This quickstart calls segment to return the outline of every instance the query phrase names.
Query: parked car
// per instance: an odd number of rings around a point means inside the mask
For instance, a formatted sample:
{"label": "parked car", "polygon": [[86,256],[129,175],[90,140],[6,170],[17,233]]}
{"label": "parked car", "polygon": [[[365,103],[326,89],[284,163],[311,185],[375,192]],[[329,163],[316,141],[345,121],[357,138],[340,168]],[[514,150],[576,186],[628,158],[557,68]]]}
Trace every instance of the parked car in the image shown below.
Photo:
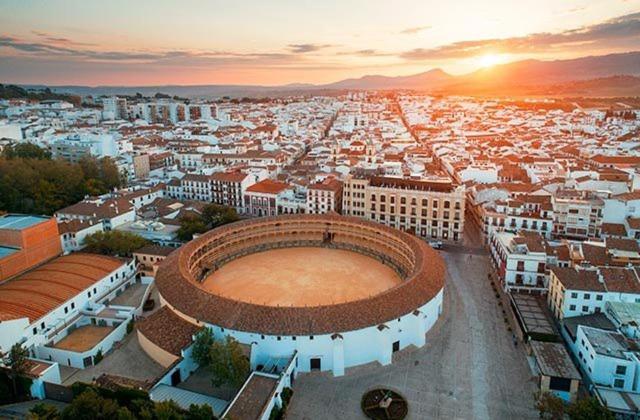
{"label": "parked car", "polygon": [[442,249],[443,245],[442,241],[431,241],[430,240],[429,245],[435,249]]}

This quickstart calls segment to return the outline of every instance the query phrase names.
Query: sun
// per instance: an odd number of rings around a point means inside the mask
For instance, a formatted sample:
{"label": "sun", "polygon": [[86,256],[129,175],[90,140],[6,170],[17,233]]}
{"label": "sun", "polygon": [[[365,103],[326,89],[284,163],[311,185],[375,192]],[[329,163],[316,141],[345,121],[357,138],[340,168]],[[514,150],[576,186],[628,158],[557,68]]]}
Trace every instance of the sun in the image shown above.
{"label": "sun", "polygon": [[489,53],[478,57],[477,60],[479,66],[484,68],[488,67],[492,67],[496,65],[506,63],[506,56],[503,54],[493,54]]}

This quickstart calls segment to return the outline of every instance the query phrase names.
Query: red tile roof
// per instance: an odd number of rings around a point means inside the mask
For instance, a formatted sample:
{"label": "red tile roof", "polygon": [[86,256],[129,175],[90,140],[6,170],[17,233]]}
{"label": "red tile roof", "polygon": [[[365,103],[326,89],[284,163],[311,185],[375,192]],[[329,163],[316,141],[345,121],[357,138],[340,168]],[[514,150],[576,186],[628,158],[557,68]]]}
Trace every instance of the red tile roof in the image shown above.
{"label": "red tile roof", "polygon": [[0,319],[14,319],[26,317],[32,322],[40,318],[72,298],[125,264],[124,260],[101,255],[78,253],[56,258],[45,264],[0,285]]}

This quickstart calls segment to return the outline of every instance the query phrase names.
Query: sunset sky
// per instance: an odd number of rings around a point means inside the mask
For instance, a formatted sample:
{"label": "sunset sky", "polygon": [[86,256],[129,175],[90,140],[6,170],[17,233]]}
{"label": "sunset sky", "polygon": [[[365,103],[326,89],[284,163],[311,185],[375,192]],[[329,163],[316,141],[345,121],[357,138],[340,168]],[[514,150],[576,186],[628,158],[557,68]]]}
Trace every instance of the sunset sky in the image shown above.
{"label": "sunset sky", "polygon": [[120,1],[0,0],[0,82],[90,85],[227,84],[273,85],[292,83],[325,83],[368,74],[401,75],[417,73],[437,67],[454,74],[469,72],[483,66],[529,58],[554,59],[640,50],[640,0],[517,0],[437,0],[315,0],[242,0]]}

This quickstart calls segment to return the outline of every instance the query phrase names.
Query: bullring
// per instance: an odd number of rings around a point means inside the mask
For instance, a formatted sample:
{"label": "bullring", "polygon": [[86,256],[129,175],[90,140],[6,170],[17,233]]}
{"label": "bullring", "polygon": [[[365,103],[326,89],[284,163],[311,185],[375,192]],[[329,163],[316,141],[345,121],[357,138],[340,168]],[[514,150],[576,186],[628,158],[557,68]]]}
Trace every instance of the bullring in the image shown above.
{"label": "bullring", "polygon": [[[162,302],[177,315],[196,325],[211,327],[216,337],[231,335],[242,343],[251,346],[251,362],[254,367],[270,359],[298,354],[298,371],[329,370],[341,376],[346,368],[376,361],[384,365],[391,362],[393,352],[411,345],[424,346],[426,332],[434,325],[441,311],[445,272],[444,262],[438,253],[417,237],[371,222],[335,215],[291,215],[241,221],[211,231],[188,243],[167,257],[157,273],[156,281]],[[313,253],[326,256],[328,264],[300,264],[292,269],[293,257],[310,259]],[[301,287],[308,288],[304,293],[293,289],[303,276]],[[287,285],[273,292],[281,280]],[[357,263],[362,269],[353,270],[350,265]],[[251,266],[262,274],[252,273]],[[272,268],[267,267],[273,258]]]}

